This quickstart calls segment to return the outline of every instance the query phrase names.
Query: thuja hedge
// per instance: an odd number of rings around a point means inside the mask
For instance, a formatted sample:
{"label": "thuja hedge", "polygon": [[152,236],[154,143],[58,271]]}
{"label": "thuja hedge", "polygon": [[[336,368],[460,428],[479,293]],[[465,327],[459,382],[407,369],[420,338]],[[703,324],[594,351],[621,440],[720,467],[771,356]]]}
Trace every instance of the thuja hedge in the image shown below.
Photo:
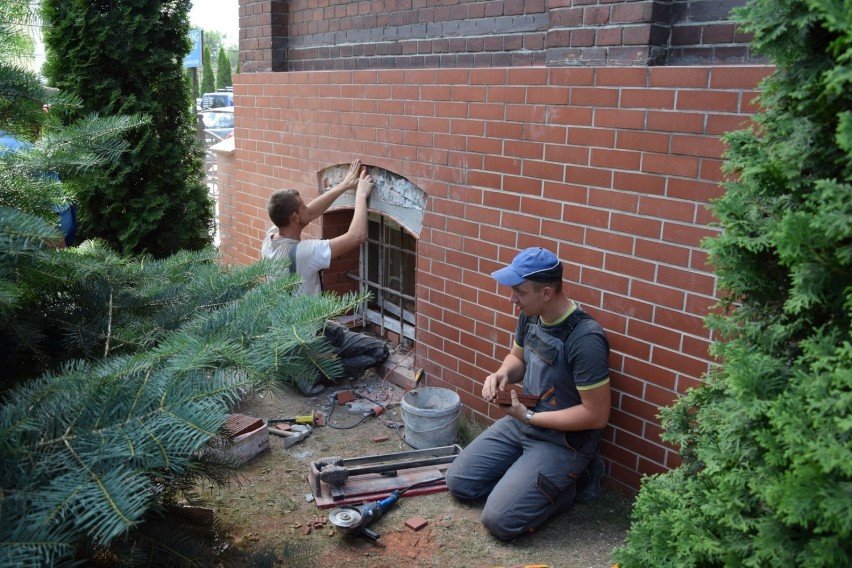
{"label": "thuja hedge", "polygon": [[707,320],[719,339],[712,348],[720,363],[701,386],[661,413],[668,441],[678,445],[685,460],[678,469],[645,479],[637,499],[626,544],[614,554],[621,567],[806,566],[852,566],[852,342],[849,335],[852,318],[852,76],[852,16],[847,3],[824,0],[756,0],[737,11],[735,17],[745,30],[753,33],[753,49],[771,59],[776,71],[762,83],[759,112],[751,129],[728,134],[726,194],[712,206],[723,232],[705,243],[724,295],[716,315]]}
{"label": "thuja hedge", "polygon": [[80,239],[98,237],[122,254],[148,254],[161,259],[182,250],[201,250],[210,244],[213,225],[213,204],[203,179],[203,151],[196,139],[196,116],[181,61],[191,48],[189,37],[189,0],[154,2],[147,0],[123,0],[119,2],[69,2],[65,0],[43,0],[44,38],[47,57],[44,70],[51,86],[78,97],[82,104],[75,114],[69,111],[69,122],[93,113],[103,116],[144,115],[151,119],[147,125],[126,135],[132,148],[107,168],[93,171],[94,181],[74,188],[79,203]]}

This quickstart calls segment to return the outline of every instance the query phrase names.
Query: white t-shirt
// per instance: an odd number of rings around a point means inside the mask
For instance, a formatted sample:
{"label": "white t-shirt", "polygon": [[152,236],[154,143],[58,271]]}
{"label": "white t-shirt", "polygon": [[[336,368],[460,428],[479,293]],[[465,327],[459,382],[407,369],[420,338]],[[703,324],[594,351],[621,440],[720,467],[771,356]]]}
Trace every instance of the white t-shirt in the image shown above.
{"label": "white t-shirt", "polygon": [[290,248],[297,245],[296,254],[296,269],[302,280],[302,290],[305,294],[314,295],[321,295],[322,289],[319,271],[329,268],[331,260],[331,252],[329,240],[310,239],[301,241],[280,237],[272,240],[272,236],[278,234],[278,227],[272,227],[266,234],[262,243],[261,251],[263,259],[289,260]]}

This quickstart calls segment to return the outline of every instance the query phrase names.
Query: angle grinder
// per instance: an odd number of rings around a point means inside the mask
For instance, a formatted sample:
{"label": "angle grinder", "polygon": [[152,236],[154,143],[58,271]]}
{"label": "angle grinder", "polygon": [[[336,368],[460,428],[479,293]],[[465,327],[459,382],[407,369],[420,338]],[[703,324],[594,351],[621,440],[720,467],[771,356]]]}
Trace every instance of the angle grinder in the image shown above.
{"label": "angle grinder", "polygon": [[339,533],[346,535],[360,534],[374,542],[381,536],[367,527],[378,519],[394,505],[404,493],[413,488],[440,480],[443,476],[439,473],[436,477],[424,480],[402,489],[395,490],[382,500],[366,503],[358,507],[348,506],[337,508],[329,513],[328,520]]}
{"label": "angle grinder", "polygon": [[381,536],[366,527],[371,524],[379,518],[397,502],[404,491],[395,490],[387,497],[381,500],[364,504],[359,507],[346,506],[335,509],[328,516],[329,521],[339,533],[347,535],[360,534],[375,542]]}

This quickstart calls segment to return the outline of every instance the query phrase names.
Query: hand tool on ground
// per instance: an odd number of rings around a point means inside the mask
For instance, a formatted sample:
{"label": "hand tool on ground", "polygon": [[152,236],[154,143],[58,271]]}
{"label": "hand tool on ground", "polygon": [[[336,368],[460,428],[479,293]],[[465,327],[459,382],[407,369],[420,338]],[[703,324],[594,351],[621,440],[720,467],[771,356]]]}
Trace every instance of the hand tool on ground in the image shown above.
{"label": "hand tool on ground", "polygon": [[[387,496],[391,491],[410,485],[419,487],[414,491],[418,494],[432,493],[446,489],[442,476],[434,478],[442,471],[461,453],[461,447],[456,445],[353,458],[327,457],[311,462],[308,480],[319,508],[333,507],[343,504],[360,503],[367,499]],[[420,486],[422,481],[433,478],[432,484]]]}
{"label": "hand tool on ground", "polygon": [[283,430],[273,427],[268,429],[270,434],[286,438],[285,439],[285,449],[292,447],[294,445],[310,435],[312,431],[311,426],[304,424],[298,424],[293,426],[290,430]]}
{"label": "hand tool on ground", "polygon": [[347,506],[338,508],[329,513],[328,519],[338,532],[346,535],[359,534],[376,543],[380,535],[367,527],[378,519],[394,505],[401,497],[405,493],[416,486],[434,482],[444,478],[440,473],[433,477],[409,486],[403,489],[394,491],[384,499],[366,503],[358,507]]}
{"label": "hand tool on ground", "polygon": [[322,415],[315,411],[307,415],[300,415],[290,418],[268,418],[264,420],[268,424],[286,423],[293,424],[304,424],[312,426],[318,425],[318,424],[322,419]]}

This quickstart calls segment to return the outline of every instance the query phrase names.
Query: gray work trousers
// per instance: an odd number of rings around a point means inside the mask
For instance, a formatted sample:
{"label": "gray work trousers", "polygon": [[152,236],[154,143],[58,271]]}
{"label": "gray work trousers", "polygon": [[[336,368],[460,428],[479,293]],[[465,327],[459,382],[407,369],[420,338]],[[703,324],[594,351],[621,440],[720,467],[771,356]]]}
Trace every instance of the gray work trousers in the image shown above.
{"label": "gray work trousers", "polygon": [[335,355],[340,359],[344,377],[357,378],[361,376],[367,368],[379,365],[389,356],[389,349],[385,341],[365,334],[352,331],[340,324],[332,321],[328,321],[325,330],[325,337],[333,347]]}
{"label": "gray work trousers", "polygon": [[507,416],[497,421],[464,449],[449,466],[445,477],[448,490],[456,497],[463,500],[487,499],[480,518],[488,530],[500,539],[511,539],[539,527],[552,516],[568,509],[573,503],[577,488],[576,480],[594,458],[598,449],[601,431],[571,432],[567,433],[533,427]]}

